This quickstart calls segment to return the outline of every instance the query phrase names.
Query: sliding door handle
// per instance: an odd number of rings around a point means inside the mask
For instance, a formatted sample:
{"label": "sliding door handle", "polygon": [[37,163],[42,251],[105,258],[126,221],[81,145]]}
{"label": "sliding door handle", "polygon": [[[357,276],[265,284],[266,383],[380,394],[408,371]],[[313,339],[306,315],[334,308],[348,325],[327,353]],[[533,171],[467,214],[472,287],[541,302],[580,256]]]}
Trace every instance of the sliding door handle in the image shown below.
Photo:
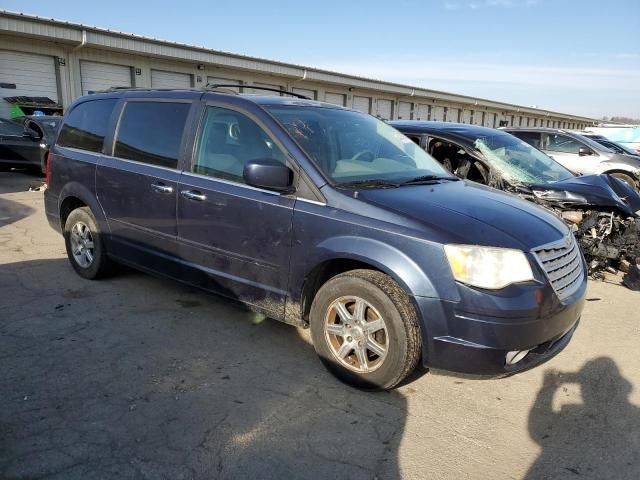
{"label": "sliding door handle", "polygon": [[207,196],[198,191],[194,190],[183,190],[180,192],[183,197],[190,200],[198,201],[202,201],[206,200]]}

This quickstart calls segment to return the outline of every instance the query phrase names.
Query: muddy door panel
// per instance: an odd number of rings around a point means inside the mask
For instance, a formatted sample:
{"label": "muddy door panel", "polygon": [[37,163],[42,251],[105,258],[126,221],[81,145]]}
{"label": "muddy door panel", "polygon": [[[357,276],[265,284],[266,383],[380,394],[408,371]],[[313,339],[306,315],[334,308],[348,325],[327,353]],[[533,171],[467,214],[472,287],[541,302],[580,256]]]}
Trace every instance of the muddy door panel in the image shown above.
{"label": "muddy door panel", "polygon": [[291,227],[294,199],[274,193],[231,182],[183,172],[178,188],[179,193],[177,210],[179,247],[182,257],[187,265],[188,281],[204,288],[252,305],[279,319],[283,316],[291,237]]}

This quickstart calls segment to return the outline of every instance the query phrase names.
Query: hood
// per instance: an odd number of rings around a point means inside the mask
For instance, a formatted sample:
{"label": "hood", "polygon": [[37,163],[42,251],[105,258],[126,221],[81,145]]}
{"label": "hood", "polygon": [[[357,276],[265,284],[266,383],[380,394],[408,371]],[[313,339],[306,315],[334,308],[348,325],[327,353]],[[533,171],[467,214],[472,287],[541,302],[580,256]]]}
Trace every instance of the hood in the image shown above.
{"label": "hood", "polygon": [[358,195],[361,200],[409,218],[424,226],[428,231],[428,239],[445,243],[455,243],[472,244],[529,250],[542,245],[560,240],[570,232],[563,221],[545,209],[511,194],[505,193],[472,182],[456,181],[429,185],[405,186],[398,188],[361,190]]}
{"label": "hood", "polygon": [[[595,207],[615,208],[630,216],[636,216],[640,210],[640,195],[625,183],[607,175],[589,175],[575,177],[562,181],[538,185],[529,185],[530,189],[535,192],[537,198],[551,204],[582,206],[588,205]],[[568,200],[562,196],[562,192],[569,192],[585,198],[586,202]]]}

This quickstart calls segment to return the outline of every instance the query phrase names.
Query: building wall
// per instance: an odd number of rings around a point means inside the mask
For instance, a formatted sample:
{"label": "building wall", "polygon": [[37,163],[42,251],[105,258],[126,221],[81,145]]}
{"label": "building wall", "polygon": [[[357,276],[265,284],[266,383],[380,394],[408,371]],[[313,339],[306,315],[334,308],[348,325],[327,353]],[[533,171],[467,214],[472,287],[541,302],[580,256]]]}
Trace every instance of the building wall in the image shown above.
{"label": "building wall", "polygon": [[[354,107],[354,96],[371,98],[371,111],[373,115],[382,110],[378,108],[380,100],[390,100],[392,104],[392,117],[407,119],[406,111],[410,111],[409,118],[426,120],[424,113],[429,105],[431,112],[440,111],[436,107],[447,107],[447,122],[470,122],[470,113],[473,109],[473,123],[480,124],[491,127],[506,126],[519,126],[519,117],[523,118],[522,127],[533,126],[535,118],[537,126],[550,124],[565,125],[569,128],[582,128],[589,123],[574,116],[532,114],[516,108],[508,109],[479,105],[470,98],[441,92],[432,96],[403,94],[384,90],[384,84],[378,85],[364,79],[353,79],[319,71],[309,75],[299,75],[300,66],[297,71],[283,67],[273,68],[271,72],[259,71],[259,66],[247,61],[231,61],[223,58],[218,63],[196,61],[192,58],[163,58],[142,53],[131,53],[123,50],[140,47],[140,45],[127,45],[121,51],[95,45],[104,39],[94,38],[83,47],[76,37],[68,42],[52,42],[29,37],[0,33],[0,50],[33,53],[51,56],[56,60],[60,101],[65,108],[76,98],[82,94],[81,61],[88,61],[127,66],[131,68],[133,86],[151,88],[151,69],[190,74],[196,88],[205,86],[209,77],[240,81],[242,91],[249,91],[252,84],[265,84],[276,85],[290,91],[295,88],[313,90],[317,100],[325,100],[327,93],[344,95],[346,107]],[[11,91],[0,88],[0,97],[11,96]],[[11,72],[1,72],[4,79],[11,76]],[[170,54],[177,54],[178,48],[174,47]],[[90,31],[86,38],[92,39]],[[199,63],[205,69],[198,69]],[[412,106],[408,110],[406,102]]]}

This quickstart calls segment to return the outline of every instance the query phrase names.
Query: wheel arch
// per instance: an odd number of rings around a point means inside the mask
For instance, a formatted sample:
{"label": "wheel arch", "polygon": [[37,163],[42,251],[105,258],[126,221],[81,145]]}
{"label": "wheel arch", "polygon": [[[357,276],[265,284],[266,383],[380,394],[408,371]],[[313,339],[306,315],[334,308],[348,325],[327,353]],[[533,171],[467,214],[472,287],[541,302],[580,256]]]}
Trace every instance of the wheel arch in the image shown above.
{"label": "wheel arch", "polygon": [[307,325],[312,302],[317,292],[324,283],[338,274],[357,269],[367,269],[379,271],[387,275],[397,282],[412,300],[419,316],[419,309],[413,297],[418,296],[438,296],[434,285],[421,268],[410,258],[398,249],[380,241],[368,238],[340,237],[324,241],[317,247],[324,253],[315,262],[311,262],[302,280],[302,286],[298,294],[294,294],[286,311],[286,315],[291,319],[295,318]]}
{"label": "wheel arch", "polygon": [[60,215],[60,227],[64,230],[65,223],[68,216],[74,209],[85,206],[89,208],[93,214],[97,222],[99,227],[102,232],[108,232],[108,225],[102,209],[98,201],[88,188],[81,184],[76,182],[70,182],[60,192],[58,197],[59,201],[58,211]]}

